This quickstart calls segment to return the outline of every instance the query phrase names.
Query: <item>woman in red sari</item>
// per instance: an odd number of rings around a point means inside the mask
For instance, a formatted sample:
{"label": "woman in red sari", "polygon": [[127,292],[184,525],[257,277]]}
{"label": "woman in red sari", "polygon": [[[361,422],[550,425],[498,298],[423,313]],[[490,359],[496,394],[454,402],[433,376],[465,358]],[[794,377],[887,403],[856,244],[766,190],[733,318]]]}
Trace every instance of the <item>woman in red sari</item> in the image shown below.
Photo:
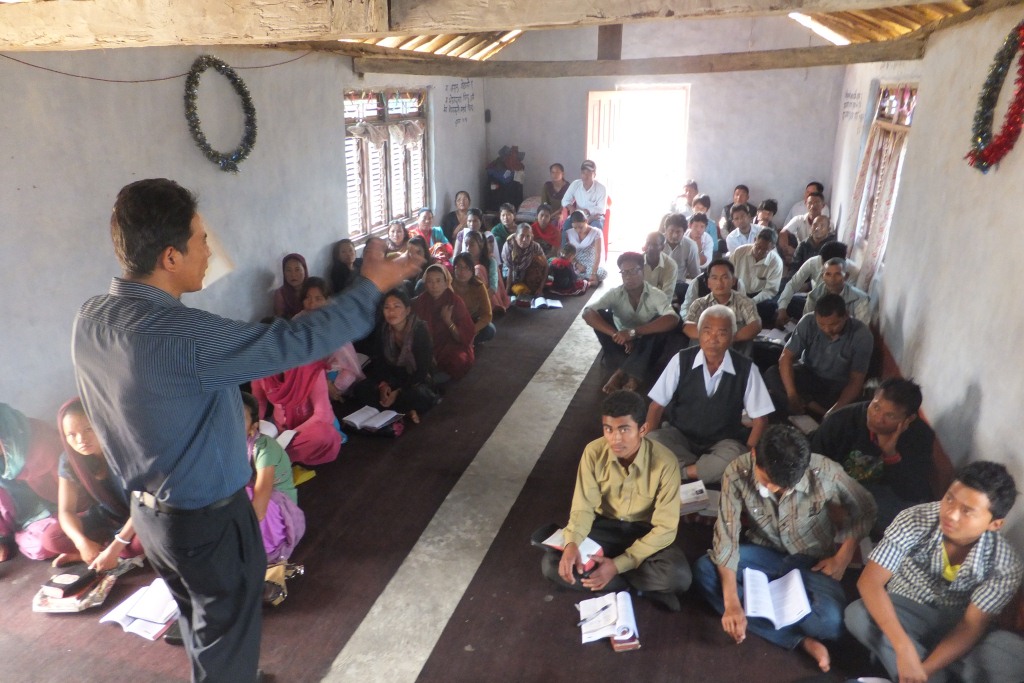
{"label": "woman in red sari", "polygon": [[259,415],[261,419],[267,414],[267,403],[272,403],[274,410],[273,420],[279,431],[296,430],[295,434],[285,449],[292,463],[308,466],[317,466],[335,460],[338,456],[342,440],[331,405],[327,388],[326,371],[327,366],[322,359],[318,361],[252,382],[252,392],[259,404]]}
{"label": "woman in red sari", "polygon": [[442,266],[435,264],[427,268],[424,278],[426,291],[413,301],[413,311],[419,319],[426,322],[432,338],[435,361],[440,371],[456,380],[466,375],[475,360],[473,346],[475,331],[474,324],[465,303],[452,290],[450,273]]}

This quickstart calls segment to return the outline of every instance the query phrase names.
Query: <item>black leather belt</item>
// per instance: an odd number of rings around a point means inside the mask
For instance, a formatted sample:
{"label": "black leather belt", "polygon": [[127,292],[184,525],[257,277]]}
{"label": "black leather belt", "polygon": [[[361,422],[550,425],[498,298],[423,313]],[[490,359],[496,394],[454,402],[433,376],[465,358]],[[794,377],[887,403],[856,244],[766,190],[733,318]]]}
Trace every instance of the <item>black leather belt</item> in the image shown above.
{"label": "black leather belt", "polygon": [[239,495],[241,490],[226,497],[201,508],[189,509],[175,507],[162,502],[150,493],[142,491],[133,491],[132,495],[143,506],[159,512],[171,514],[190,514],[201,513],[215,510],[224,507],[233,501],[235,497]]}

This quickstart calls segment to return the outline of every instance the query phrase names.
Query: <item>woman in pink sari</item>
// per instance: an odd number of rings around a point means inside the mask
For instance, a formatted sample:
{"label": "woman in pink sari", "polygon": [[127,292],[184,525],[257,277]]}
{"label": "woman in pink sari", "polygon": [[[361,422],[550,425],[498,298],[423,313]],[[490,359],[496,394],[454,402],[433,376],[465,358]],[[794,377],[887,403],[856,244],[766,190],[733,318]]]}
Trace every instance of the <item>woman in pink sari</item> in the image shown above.
{"label": "woman in pink sari", "polygon": [[15,551],[15,545],[29,559],[47,559],[61,552],[48,542],[53,531],[59,532],[58,520],[52,514],[58,498],[57,463],[62,449],[59,435],[50,425],[28,417],[5,403],[0,403],[0,562],[10,559]]}
{"label": "woman in pink sari", "polygon": [[425,275],[425,292],[413,300],[413,311],[420,320],[426,322],[433,342],[434,358],[439,369],[453,379],[460,379],[468,373],[475,360],[473,342],[475,334],[474,323],[464,302],[452,291],[451,276],[443,266],[435,264],[427,268]]}
{"label": "woman in pink sari", "polygon": [[274,409],[273,420],[279,431],[296,430],[295,434],[285,449],[293,463],[309,466],[318,466],[337,459],[343,436],[337,427],[328,392],[326,374],[327,365],[323,360],[318,361],[252,382],[252,392],[258,402],[260,418],[266,416],[268,403],[272,404]]}

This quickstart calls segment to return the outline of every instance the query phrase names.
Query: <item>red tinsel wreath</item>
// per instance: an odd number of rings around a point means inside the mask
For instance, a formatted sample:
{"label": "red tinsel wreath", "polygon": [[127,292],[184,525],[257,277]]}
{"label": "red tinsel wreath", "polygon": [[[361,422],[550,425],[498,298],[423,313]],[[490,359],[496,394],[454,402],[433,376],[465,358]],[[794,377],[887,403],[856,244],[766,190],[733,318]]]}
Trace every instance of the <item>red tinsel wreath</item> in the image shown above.
{"label": "red tinsel wreath", "polygon": [[[986,173],[990,167],[999,163],[1016,144],[1024,121],[1024,20],[1009,33],[995,59],[979,99],[972,132],[972,149],[965,157],[970,165]],[[992,137],[994,111],[998,97],[1014,56],[1020,51],[1021,55],[1018,64],[1015,93],[1007,111],[1002,128],[996,136]]]}

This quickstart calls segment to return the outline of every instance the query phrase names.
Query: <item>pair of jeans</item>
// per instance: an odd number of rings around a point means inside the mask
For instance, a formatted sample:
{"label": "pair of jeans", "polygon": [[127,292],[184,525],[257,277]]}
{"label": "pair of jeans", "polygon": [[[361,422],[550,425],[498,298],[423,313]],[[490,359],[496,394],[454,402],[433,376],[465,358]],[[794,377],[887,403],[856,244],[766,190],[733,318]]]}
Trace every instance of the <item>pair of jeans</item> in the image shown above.
{"label": "pair of jeans", "polygon": [[[743,600],[743,569],[748,567],[764,572],[771,581],[799,568],[809,599],[812,612],[795,624],[777,629],[766,618],[748,618],[747,630],[781,647],[793,649],[807,636],[822,640],[836,640],[843,634],[843,613],[846,602],[844,590],[839,582],[823,573],[810,570],[819,560],[805,555],[788,555],[772,549],[752,544],[741,544],[736,580],[741,605]],[[725,610],[722,588],[717,567],[706,554],[699,559],[694,568],[694,580],[697,589],[714,609],[721,615]]]}

